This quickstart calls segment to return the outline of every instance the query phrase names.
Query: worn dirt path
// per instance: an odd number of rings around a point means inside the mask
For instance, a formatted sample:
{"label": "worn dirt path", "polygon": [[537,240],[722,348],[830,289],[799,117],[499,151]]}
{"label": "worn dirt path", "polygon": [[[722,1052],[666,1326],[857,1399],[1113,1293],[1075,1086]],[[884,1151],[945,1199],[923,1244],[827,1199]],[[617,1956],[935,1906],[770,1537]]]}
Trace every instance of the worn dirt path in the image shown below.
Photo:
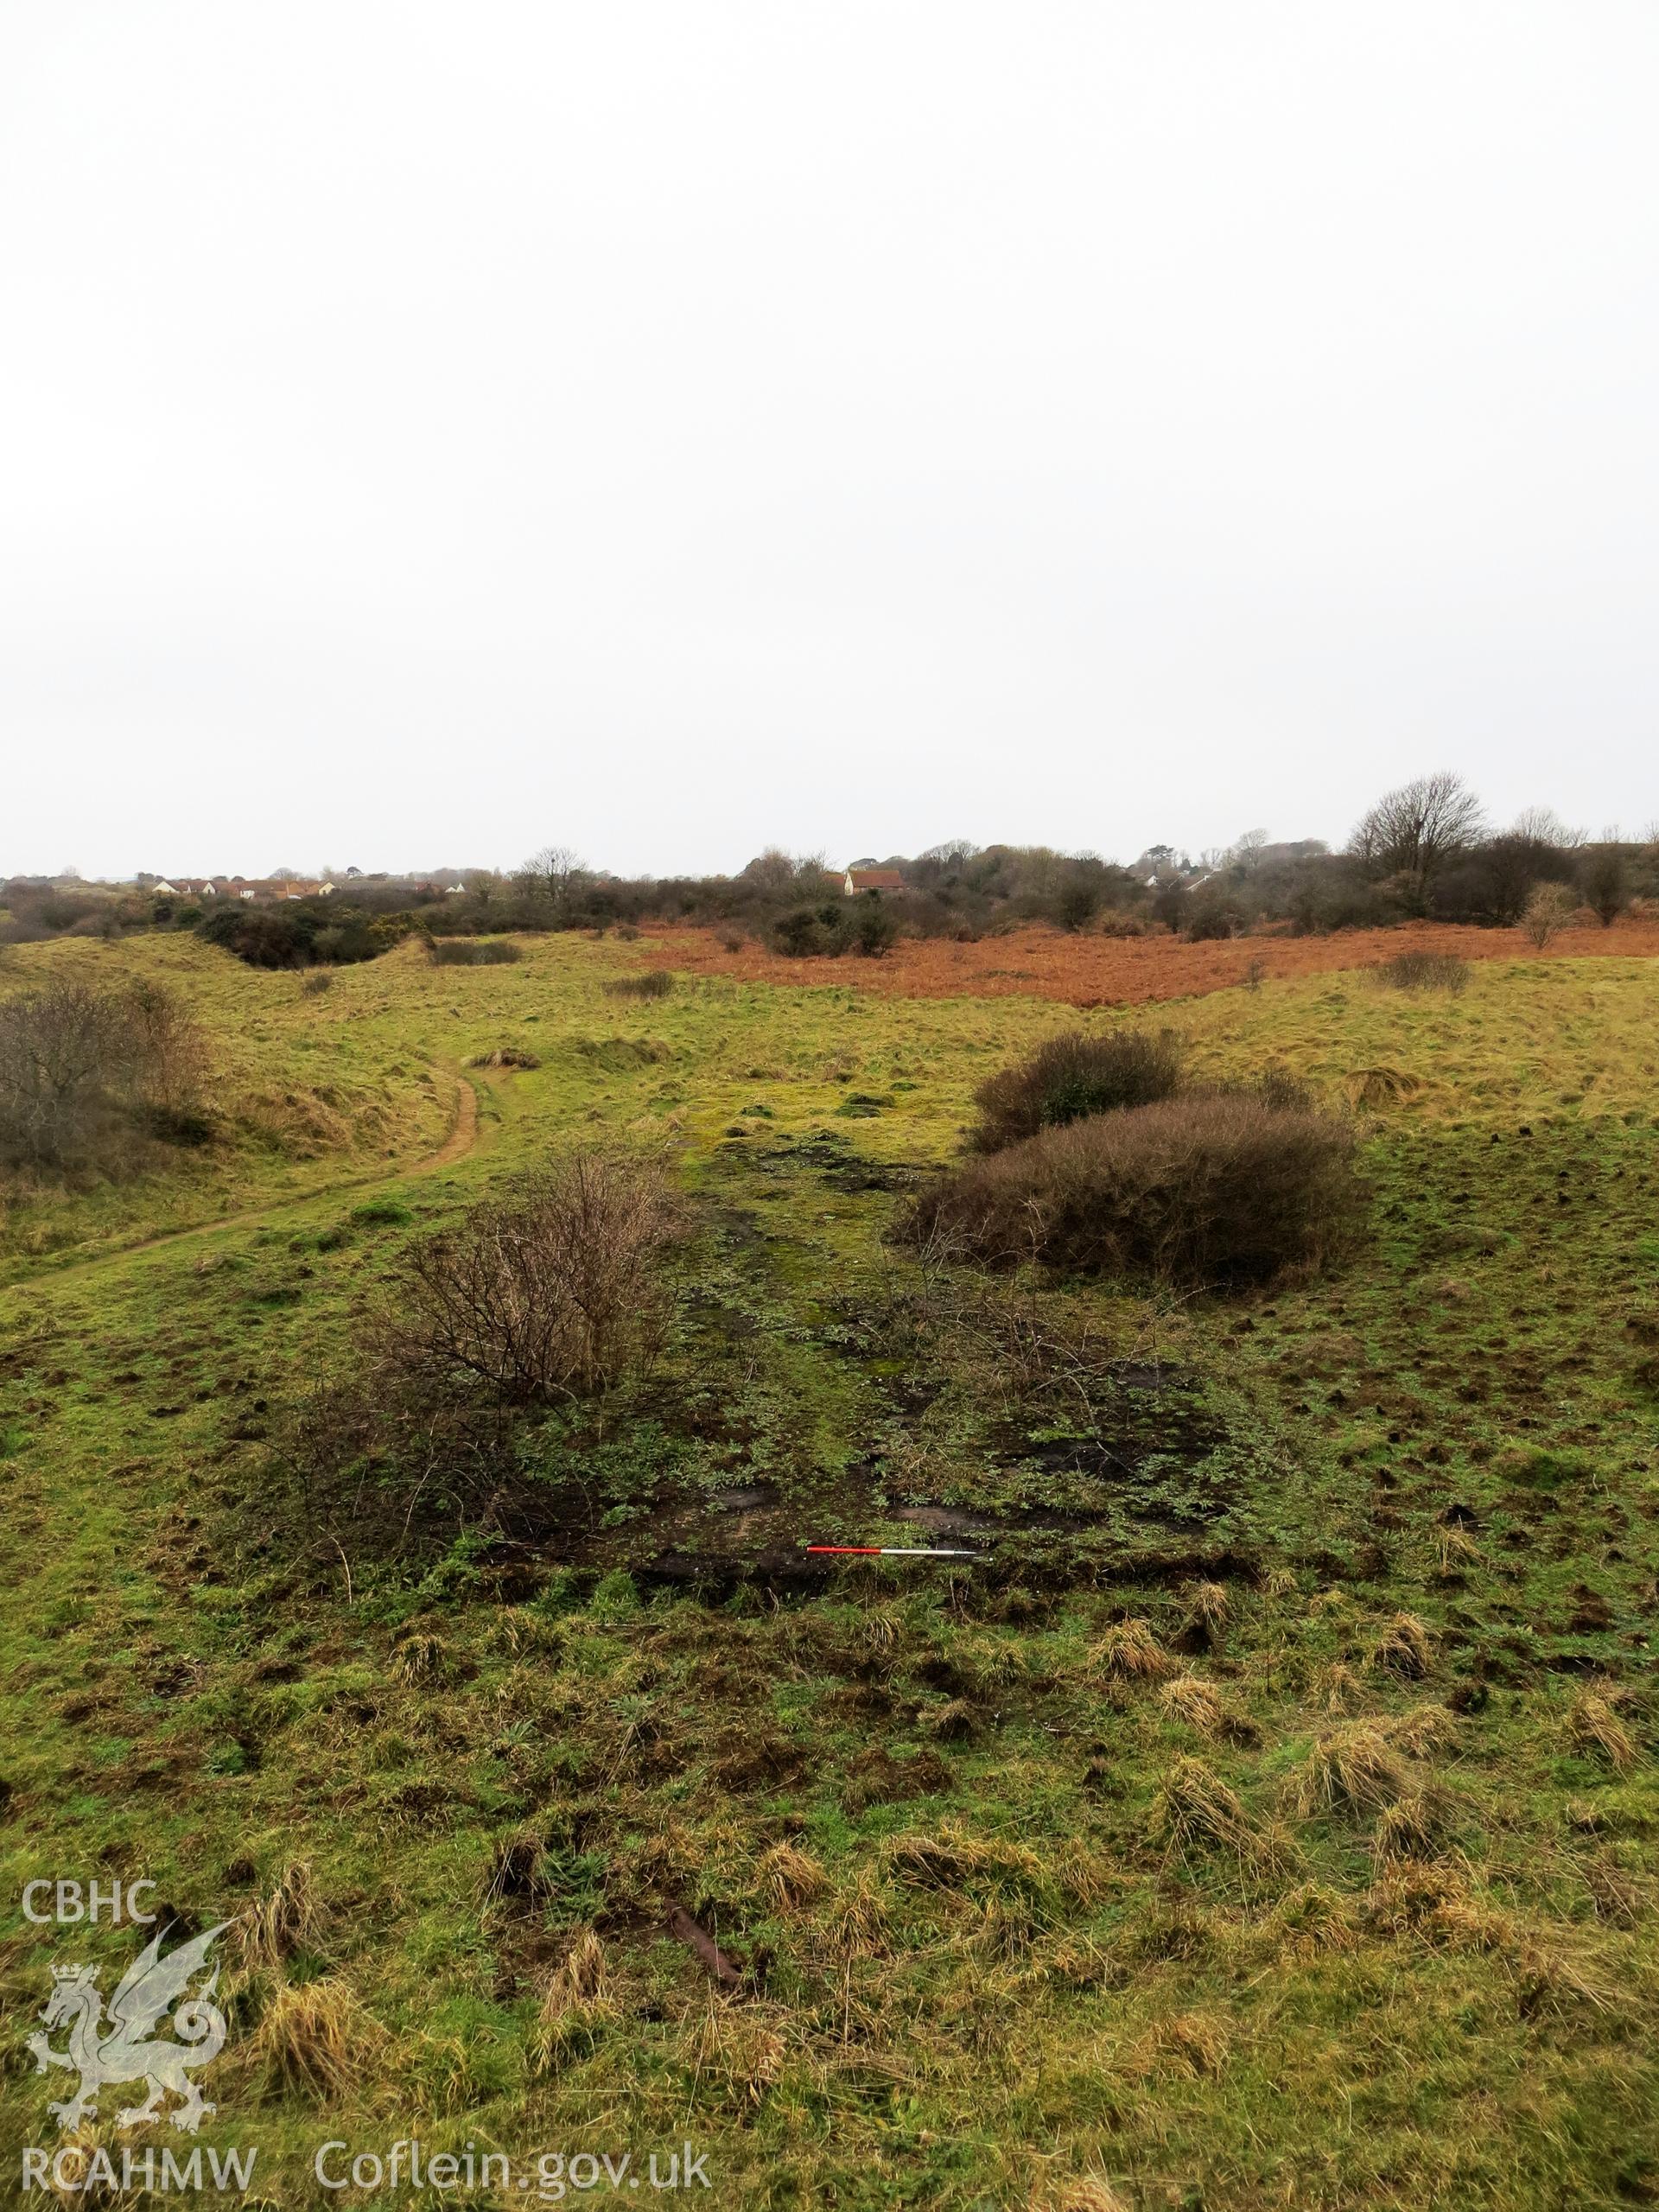
{"label": "worn dirt path", "polygon": [[63,1256],[51,1255],[29,1264],[27,1270],[0,1283],[0,1295],[28,1289],[48,1278],[54,1282],[95,1268],[171,1245],[259,1224],[271,1216],[333,1198],[432,1173],[458,1162],[474,1149],[479,1133],[479,1099],[475,1083],[457,1068],[454,1116],[449,1132],[437,1149],[412,1164],[394,1166],[273,1200],[265,1205],[243,1209],[197,1224],[74,1256],[77,1247]]}

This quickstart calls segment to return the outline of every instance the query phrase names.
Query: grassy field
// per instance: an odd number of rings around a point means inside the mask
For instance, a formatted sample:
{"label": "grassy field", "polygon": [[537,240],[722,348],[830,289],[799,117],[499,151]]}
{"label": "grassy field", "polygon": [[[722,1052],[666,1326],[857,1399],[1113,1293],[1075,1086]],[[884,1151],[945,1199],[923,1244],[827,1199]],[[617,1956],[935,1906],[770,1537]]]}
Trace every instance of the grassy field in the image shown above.
{"label": "grassy field", "polygon": [[[0,989],[67,960],[170,979],[211,1031],[222,1139],[160,1179],[16,1200],[0,1244],[0,1463],[5,1896],[37,1877],[148,1878],[187,1927],[235,1917],[206,2143],[261,2145],[252,2202],[312,2206],[317,2143],[505,2154],[701,2152],[715,2202],[761,2206],[1619,2207],[1659,2200],[1653,1612],[1659,1556],[1659,970],[1644,957],[1483,962],[1459,997],[1391,992],[1347,972],[1282,978],[1115,1015],[1020,996],[914,999],[697,975],[650,1001],[607,994],[652,948],[543,938],[515,966],[437,969],[408,947],[313,993],[175,938],[23,949]],[[1042,1036],[1126,1020],[1179,1031],[1202,1072],[1290,1069],[1360,1120],[1373,1235],[1334,1277],[1264,1294],[1192,1300],[925,1270],[885,1239],[907,1192],[958,1149],[976,1084]],[[550,1417],[505,1525],[385,1542],[378,1522],[296,1492],[289,1440],[319,1381],[347,1376],[391,1261],[410,1237],[560,1148],[601,1135],[664,1150],[691,1211],[674,1334],[658,1373],[595,1414]],[[54,2138],[25,2044],[60,1961],[98,1957],[107,1991],[135,1953],[129,1931],[33,1929],[13,1907],[0,1951],[8,2053],[0,2162]],[[967,1542],[986,1560],[821,1567],[811,1541]],[[492,2179],[442,2200],[485,2207],[527,2201]],[[713,1937],[736,1979],[714,1977],[677,1912]]]}

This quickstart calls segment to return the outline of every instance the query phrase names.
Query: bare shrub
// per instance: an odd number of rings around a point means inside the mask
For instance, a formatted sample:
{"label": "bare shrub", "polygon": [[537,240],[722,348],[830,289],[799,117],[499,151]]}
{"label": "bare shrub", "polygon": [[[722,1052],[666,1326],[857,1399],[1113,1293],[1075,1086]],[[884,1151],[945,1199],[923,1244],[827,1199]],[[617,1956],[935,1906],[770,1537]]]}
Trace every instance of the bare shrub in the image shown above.
{"label": "bare shrub", "polygon": [[970,1140],[976,1151],[993,1153],[1054,1127],[1113,1110],[1142,1105],[1173,1096],[1181,1083],[1182,1057],[1179,1041],[1167,1033],[1154,1036],[1125,1028],[1099,1036],[1076,1030],[1051,1039],[1027,1058],[992,1076],[976,1093],[981,1117]]}
{"label": "bare shrub", "polygon": [[1353,1134],[1344,1122],[1305,1109],[1280,1108],[1249,1093],[1202,1093],[1084,1120],[969,1163],[920,1198],[906,1221],[905,1232],[925,1249],[1001,1266],[1033,1259],[1052,1267],[1213,1285],[1271,1280],[1288,1269],[1316,1268],[1351,1239],[1361,1221],[1364,1194],[1353,1166]]}
{"label": "bare shrub", "polygon": [[210,1131],[197,1106],[204,1072],[200,1032],[172,996],[155,985],[139,984],[103,989],[66,977],[0,1001],[0,1160],[13,1166],[60,1170],[93,1166],[107,1173],[133,1163],[138,1138],[149,1134],[169,1141],[200,1142]]}
{"label": "bare shrub", "polygon": [[1459,955],[1423,951],[1407,951],[1381,964],[1374,972],[1379,982],[1395,989],[1416,991],[1440,991],[1460,995],[1470,980],[1470,963]]}
{"label": "bare shrub", "polygon": [[576,1154],[522,1181],[507,1197],[483,1201],[457,1226],[409,1248],[384,1327],[392,1362],[414,1376],[484,1383],[502,1404],[521,1404],[590,1395],[645,1363],[659,1343],[669,1306],[660,1262],[678,1226],[659,1172],[643,1160],[596,1153]]}
{"label": "bare shrub", "polygon": [[1572,920],[1577,906],[1571,891],[1558,882],[1539,884],[1529,897],[1522,918],[1522,929],[1535,946],[1541,950]]}

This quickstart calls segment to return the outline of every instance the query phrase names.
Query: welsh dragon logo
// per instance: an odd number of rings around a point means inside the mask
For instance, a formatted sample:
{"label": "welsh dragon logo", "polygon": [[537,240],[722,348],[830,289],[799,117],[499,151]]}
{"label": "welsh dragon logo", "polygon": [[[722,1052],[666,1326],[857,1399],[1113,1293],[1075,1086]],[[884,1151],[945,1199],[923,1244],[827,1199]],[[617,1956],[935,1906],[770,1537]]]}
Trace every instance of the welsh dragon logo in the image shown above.
{"label": "welsh dragon logo", "polygon": [[48,2107],[66,2133],[95,2113],[99,2094],[105,2085],[144,2082],[147,2099],[118,2112],[117,2123],[124,2128],[162,2117],[169,2093],[185,2100],[170,2115],[174,2126],[192,2133],[215,2107],[204,2100],[192,2073],[218,2056],[227,2035],[224,2014],[211,2000],[219,1980],[217,1965],[202,1989],[179,2005],[169,2024],[181,2041],[153,2038],[155,2026],[207,1965],[207,1953],[228,1921],[161,1955],[165,1928],[158,1932],[116,1987],[109,2000],[107,2023],[95,1965],[54,1967],[53,1991],[41,2016],[46,2031],[69,2024],[67,2050],[52,2049],[48,2032],[35,2031],[27,2040],[40,2074],[54,2065],[80,2074],[77,2094]]}

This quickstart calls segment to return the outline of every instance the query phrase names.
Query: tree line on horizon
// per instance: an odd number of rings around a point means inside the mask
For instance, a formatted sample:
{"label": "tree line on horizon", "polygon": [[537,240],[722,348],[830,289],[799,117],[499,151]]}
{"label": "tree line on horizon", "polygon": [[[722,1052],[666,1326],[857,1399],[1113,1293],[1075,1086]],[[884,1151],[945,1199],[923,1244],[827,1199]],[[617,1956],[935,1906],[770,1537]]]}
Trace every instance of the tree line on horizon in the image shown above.
{"label": "tree line on horizon", "polygon": [[1443,772],[1402,784],[1370,806],[1340,852],[1315,839],[1277,842],[1259,828],[1196,859],[1167,845],[1153,846],[1126,865],[1093,853],[949,839],[919,854],[855,861],[898,879],[893,887],[845,896],[842,869],[769,848],[735,874],[624,878],[587,866],[570,848],[550,843],[512,872],[471,869],[428,880],[356,876],[328,899],[218,910],[135,889],[17,881],[4,886],[0,942],[162,926],[191,927],[258,965],[287,966],[368,959],[410,932],[430,937],[560,930],[624,931],[665,923],[701,924],[801,957],[852,950],[879,957],[901,935],[971,940],[1023,923],[1123,936],[1170,932],[1191,940],[1223,939],[1274,925],[1306,936],[1422,919],[1507,928],[1548,908],[1559,921],[1582,908],[1609,926],[1636,901],[1659,898],[1659,834],[1588,836],[1538,806],[1497,827],[1461,777]]}

